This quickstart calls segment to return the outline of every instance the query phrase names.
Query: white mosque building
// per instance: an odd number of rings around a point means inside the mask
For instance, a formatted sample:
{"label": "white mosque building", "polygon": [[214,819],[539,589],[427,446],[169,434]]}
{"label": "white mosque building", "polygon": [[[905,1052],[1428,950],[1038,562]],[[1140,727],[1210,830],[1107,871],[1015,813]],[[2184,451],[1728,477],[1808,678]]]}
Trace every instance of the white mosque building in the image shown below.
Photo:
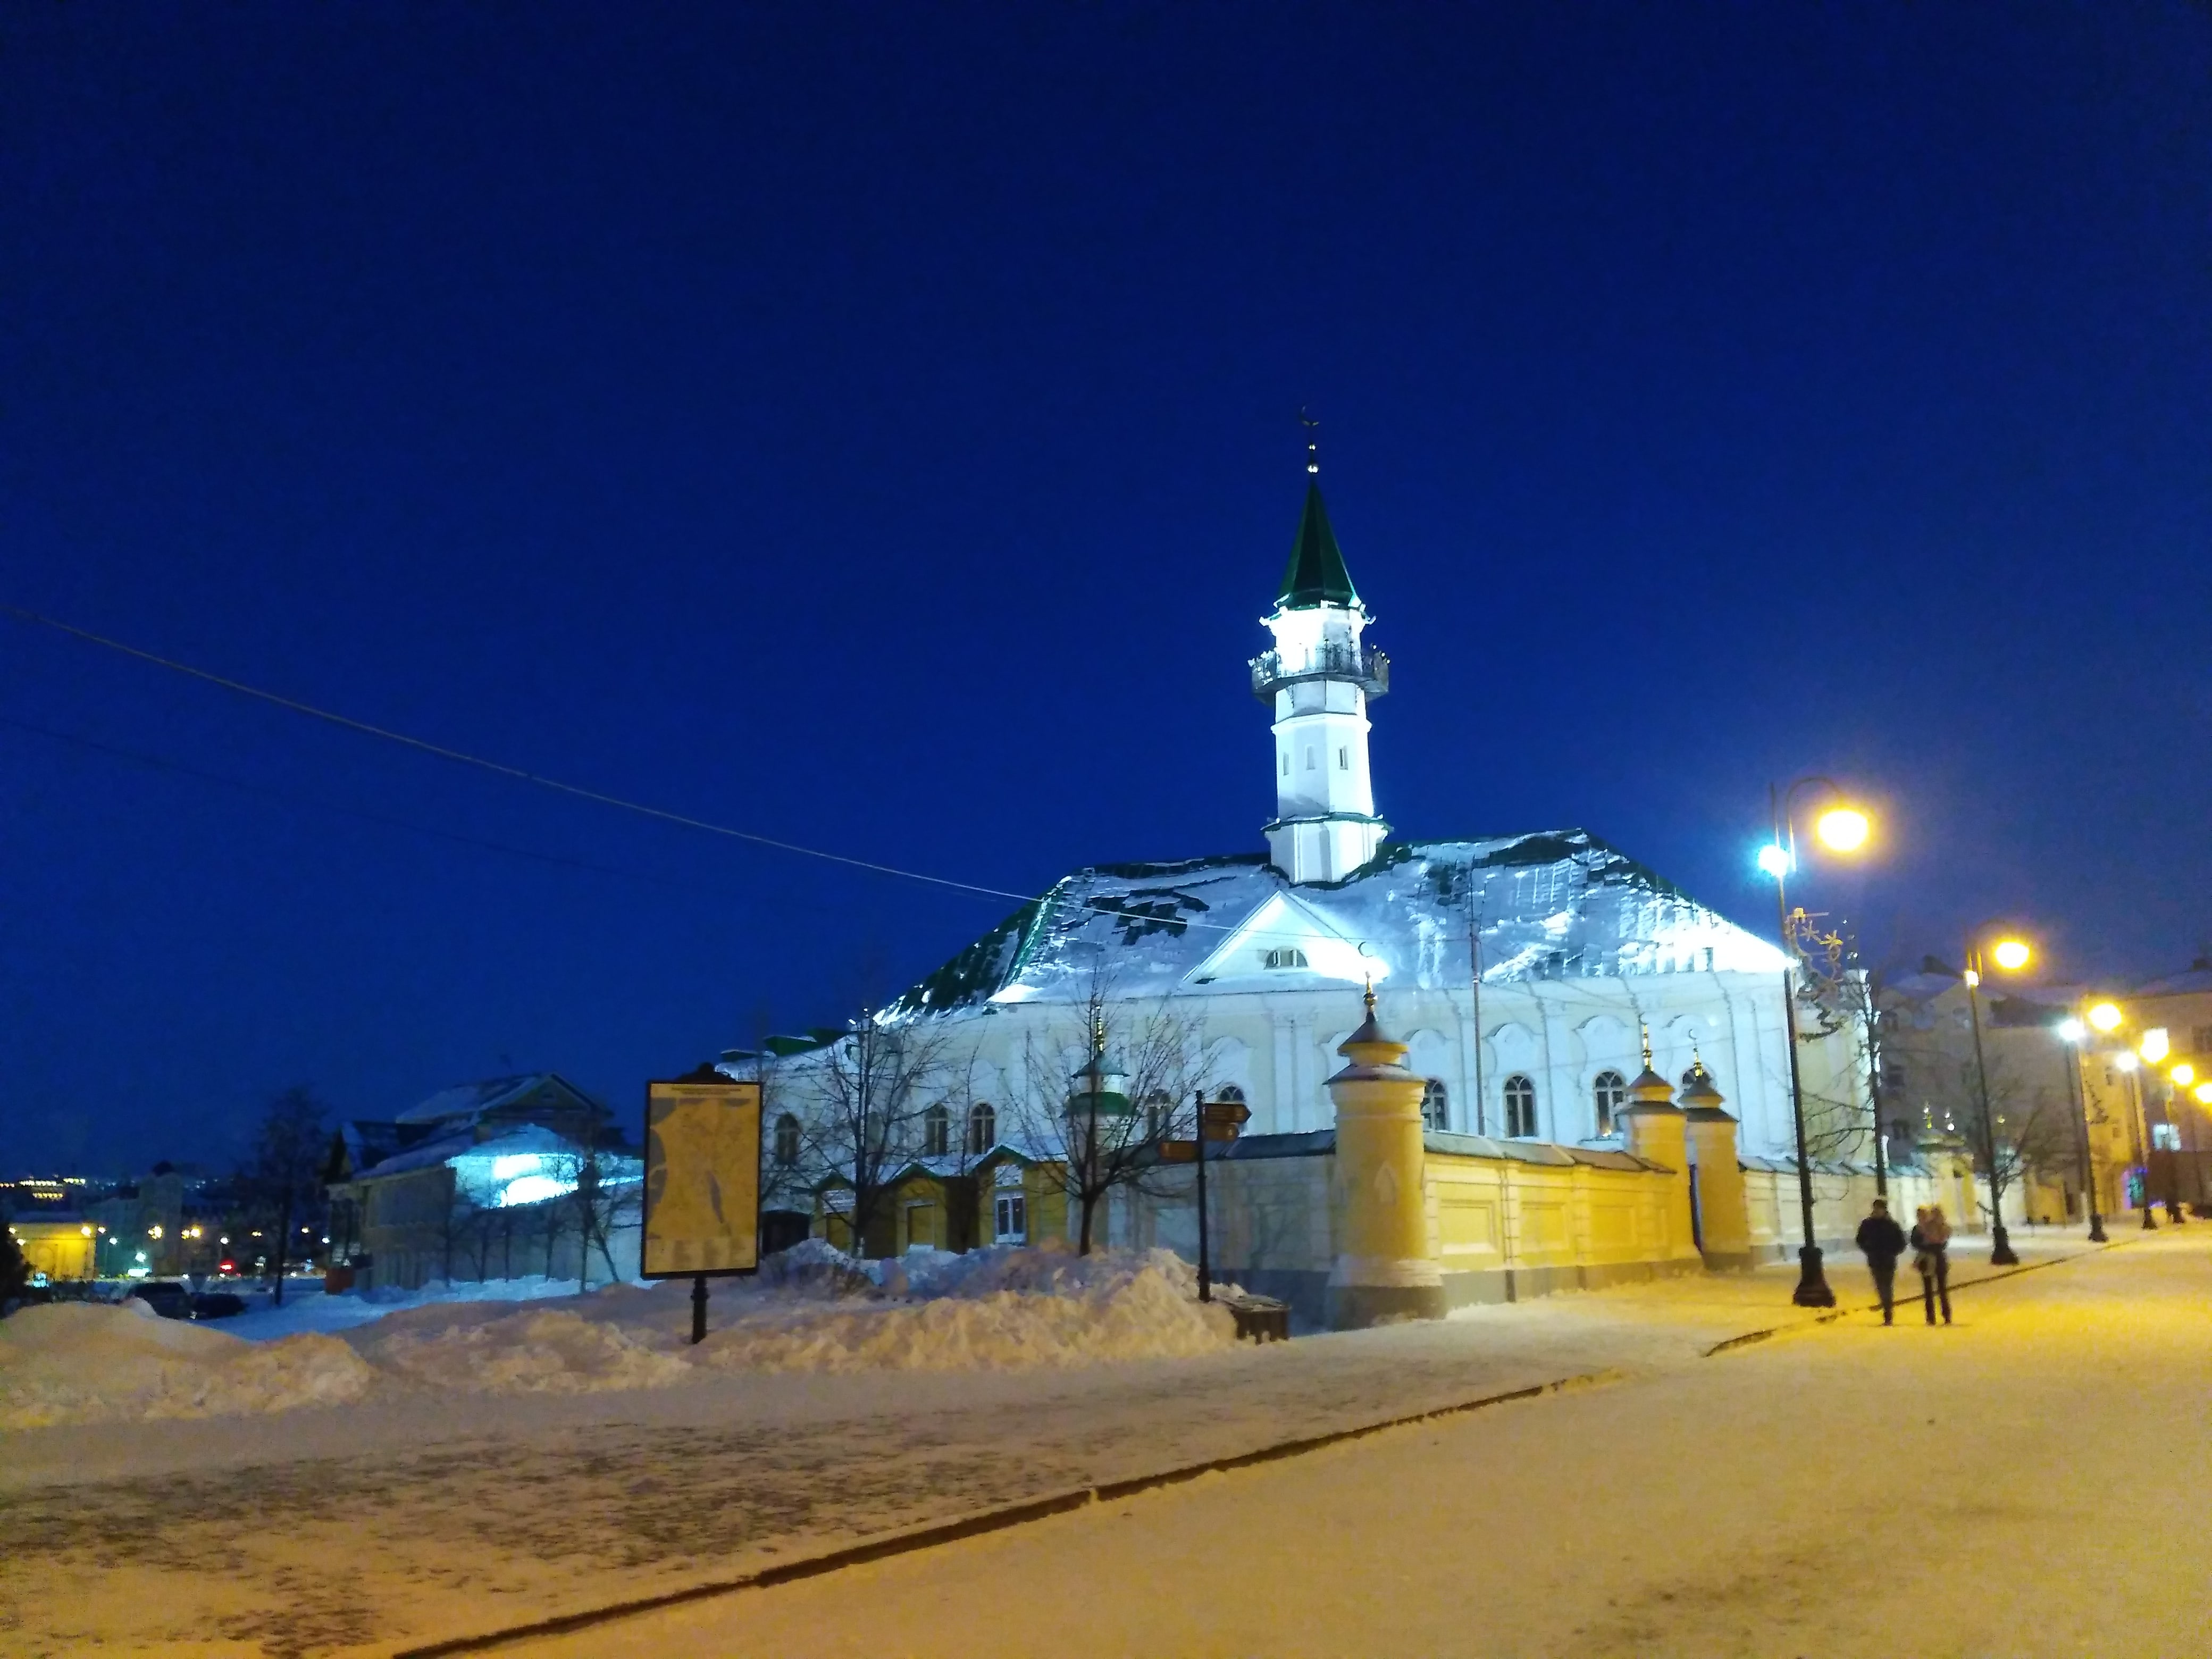
{"label": "white mosque building", "polygon": [[[910,990],[879,1018],[926,1022],[963,1054],[960,1111],[1029,1097],[1065,1081],[1024,1075],[1047,1029],[1065,1034],[1097,986],[1129,1011],[1171,1006],[1198,1031],[1211,1090],[1247,1103],[1247,1140],[1327,1131],[1334,1121],[1324,1081],[1341,1063],[1335,1050],[1362,1018],[1361,989],[1372,983],[1384,1024],[1410,1049],[1405,1064],[1425,1080],[1425,1131],[1441,1151],[1513,1141],[1617,1148],[1628,1084],[1644,1067],[1639,1031],[1648,1029],[1656,1071],[1672,1081],[1701,1061],[1740,1121],[1739,1149],[1748,1161],[1795,1152],[1780,948],[1714,911],[1583,829],[1564,829],[1466,840],[1388,840],[1370,763],[1370,706],[1390,689],[1390,661],[1366,639],[1371,618],[1351,579],[1316,479],[1310,479],[1291,555],[1266,625],[1273,642],[1249,664],[1253,693],[1270,708],[1276,814],[1262,829],[1265,848],[1176,862],[1096,866],[1071,874]],[[1808,1111],[1855,1114],[1866,1098],[1856,1031],[1800,1042]],[[804,1055],[777,1093],[791,1109],[805,1111]]]}

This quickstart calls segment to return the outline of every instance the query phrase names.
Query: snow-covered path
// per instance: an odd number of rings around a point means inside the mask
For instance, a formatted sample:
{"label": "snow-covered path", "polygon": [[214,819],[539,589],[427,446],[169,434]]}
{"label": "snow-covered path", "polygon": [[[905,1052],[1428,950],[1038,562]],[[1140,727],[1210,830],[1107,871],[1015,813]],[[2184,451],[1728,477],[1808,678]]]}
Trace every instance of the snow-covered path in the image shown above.
{"label": "snow-covered path", "polygon": [[2212,1229],[2194,1227],[1966,1293],[1951,1329],[1854,1318],[1648,1378],[1413,1427],[782,1588],[748,1591],[521,1646],[538,1659],[788,1651],[963,1655],[986,1645],[1060,1655],[1439,1653],[1752,1655],[2203,1653],[2212,1626],[2212,1441],[2205,1421],[2212,1356]]}
{"label": "snow-covered path", "polygon": [[[103,1642],[119,1651],[382,1652],[720,1579],[892,1528],[1174,1467],[1586,1372],[1620,1372],[1630,1385],[1599,1394],[1631,1400],[1687,1376],[1701,1386],[1743,1361],[1702,1358],[1713,1342],[1798,1316],[1787,1305],[1790,1272],[1697,1279],[1480,1310],[1450,1322],[1182,1358],[1028,1373],[730,1376],[617,1394],[495,1398],[435,1392],[264,1418],[86,1425],[9,1435],[0,1447],[0,1652],[68,1653]],[[1967,1299],[2012,1297],[2025,1285],[2124,1263],[2133,1251],[1967,1292]],[[1846,1298],[1867,1296],[1863,1270],[1843,1266],[1834,1275]],[[1241,1547],[1219,1559],[1232,1575],[1251,1562],[1305,1556],[1250,1557]],[[1828,1339],[1767,1346],[1811,1352]]]}

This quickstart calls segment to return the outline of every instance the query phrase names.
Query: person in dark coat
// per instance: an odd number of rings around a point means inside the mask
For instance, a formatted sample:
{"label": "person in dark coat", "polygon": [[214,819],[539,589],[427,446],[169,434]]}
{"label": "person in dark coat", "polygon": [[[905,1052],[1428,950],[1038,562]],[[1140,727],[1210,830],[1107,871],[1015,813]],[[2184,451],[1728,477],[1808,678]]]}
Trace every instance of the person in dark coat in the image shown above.
{"label": "person in dark coat", "polygon": [[1879,1294],[1885,1326],[1893,1324],[1893,1286],[1897,1261],[1907,1246],[1906,1235],[1889,1213],[1885,1199],[1875,1199],[1869,1213],[1856,1229],[1856,1243],[1864,1256]]}
{"label": "person in dark coat", "polygon": [[1915,1253],[1915,1266],[1923,1277],[1923,1299],[1927,1324],[1935,1325],[1937,1298],[1941,1297],[1943,1324],[1952,1322],[1952,1311],[1948,1292],[1948,1243],[1951,1231],[1940,1206],[1930,1206],[1917,1212],[1917,1220],[1908,1240]]}

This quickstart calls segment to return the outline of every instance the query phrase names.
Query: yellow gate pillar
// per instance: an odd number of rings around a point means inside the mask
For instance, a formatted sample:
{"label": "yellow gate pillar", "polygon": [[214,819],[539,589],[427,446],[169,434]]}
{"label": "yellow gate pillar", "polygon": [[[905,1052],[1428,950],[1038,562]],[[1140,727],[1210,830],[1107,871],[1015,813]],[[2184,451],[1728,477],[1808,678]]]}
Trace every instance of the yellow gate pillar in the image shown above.
{"label": "yellow gate pillar", "polygon": [[1745,1182],[1739,1158],[1736,1120],[1723,1109],[1724,1099],[1699,1060],[1695,1065],[1693,1079],[1680,1094],[1687,1139],[1694,1152],[1693,1164],[1701,1253],[1709,1269],[1748,1269],[1753,1262]]}
{"label": "yellow gate pillar", "polygon": [[1668,1205],[1663,1252],[1669,1258],[1696,1254],[1689,1240],[1691,1198],[1685,1120],[1681,1109],[1674,1103],[1672,1086],[1654,1071],[1648,1030],[1643,1040],[1644,1070],[1628,1086],[1629,1104],[1620,1112],[1626,1149],[1668,1170],[1678,1189],[1678,1200]]}
{"label": "yellow gate pillar", "polygon": [[1350,1062],[1326,1082],[1335,1113],[1334,1184],[1337,1249],[1327,1288],[1327,1315],[1332,1329],[1355,1328],[1401,1320],[1442,1318],[1446,1310],[1441,1271],[1431,1251],[1426,1211],[1421,1100],[1424,1083],[1401,1065],[1408,1047],[1385,1035],[1377,1023],[1371,987],[1365,995],[1366,1020],[1336,1051]]}

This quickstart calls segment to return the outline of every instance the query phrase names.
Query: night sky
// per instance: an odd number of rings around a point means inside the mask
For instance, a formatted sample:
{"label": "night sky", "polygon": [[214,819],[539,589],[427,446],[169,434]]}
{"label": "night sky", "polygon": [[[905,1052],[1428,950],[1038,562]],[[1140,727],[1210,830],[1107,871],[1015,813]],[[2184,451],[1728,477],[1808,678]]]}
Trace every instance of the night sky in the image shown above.
{"label": "night sky", "polygon": [[[1330,511],[1395,674],[1372,744],[1381,810],[1413,839],[1585,825],[1751,927],[1771,927],[1771,895],[1751,868],[1771,779],[1831,773],[1879,803],[1882,842],[1862,873],[1815,867],[1792,896],[1860,921],[1875,960],[1948,951],[1983,916],[2021,918],[2066,978],[2172,970],[2212,941],[2203,848],[2212,793],[2206,569],[2212,477],[2212,11],[2174,5],[830,6],[17,4],[0,13],[0,602],[502,763],[742,829],[990,888],[1030,893],[1084,864],[1256,850],[1273,804],[1267,714],[1245,686],[1304,489],[1300,407],[1317,414]],[[306,1081],[347,1115],[384,1116],[455,1080],[556,1068],[633,1115],[642,1084],[774,1028],[821,1024],[933,967],[1012,903],[856,872],[556,796],[289,714],[14,619],[0,619],[0,1170],[227,1162],[267,1095]]]}

